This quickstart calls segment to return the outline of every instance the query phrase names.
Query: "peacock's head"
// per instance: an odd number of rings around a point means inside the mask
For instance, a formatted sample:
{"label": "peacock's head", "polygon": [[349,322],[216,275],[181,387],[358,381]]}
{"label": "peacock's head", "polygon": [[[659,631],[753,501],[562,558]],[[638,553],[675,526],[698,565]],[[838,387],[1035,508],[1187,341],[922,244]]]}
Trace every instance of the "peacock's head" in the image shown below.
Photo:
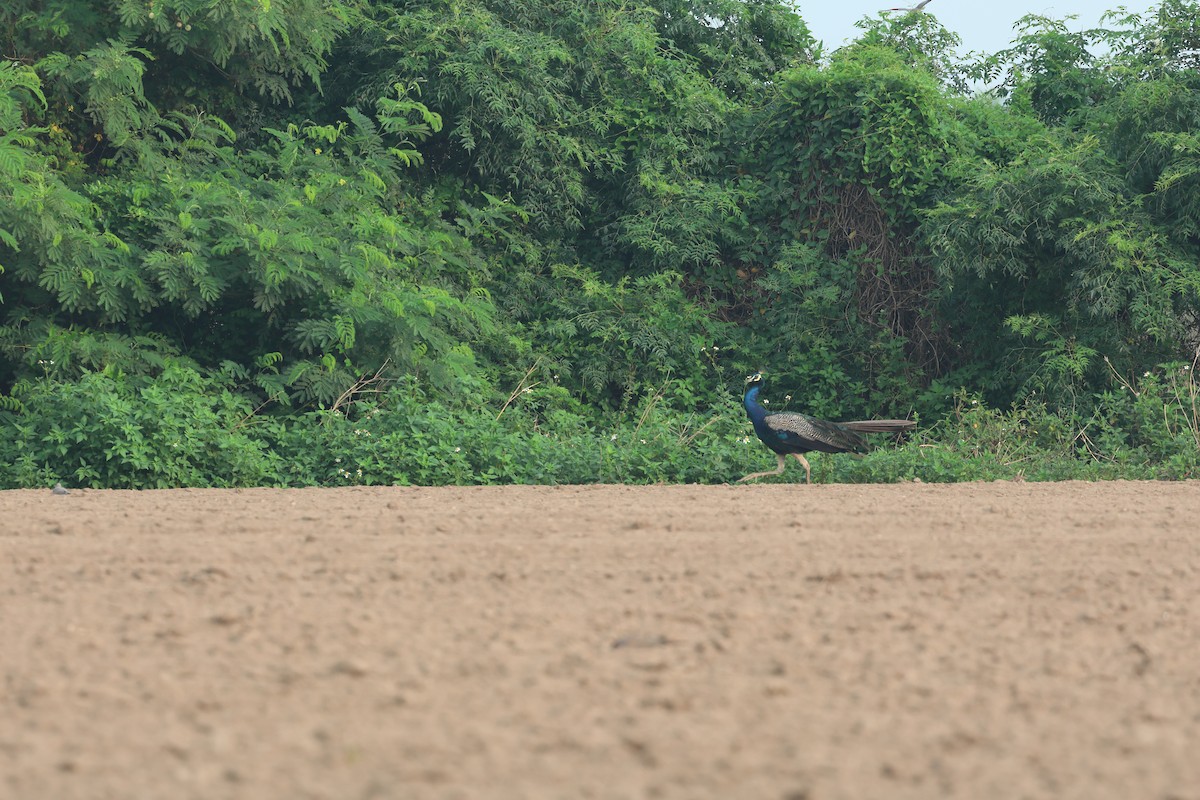
{"label": "peacock's head", "polygon": [[746,377],[745,382],[746,386],[749,387],[759,385],[763,382],[763,378],[761,372],[757,372]]}

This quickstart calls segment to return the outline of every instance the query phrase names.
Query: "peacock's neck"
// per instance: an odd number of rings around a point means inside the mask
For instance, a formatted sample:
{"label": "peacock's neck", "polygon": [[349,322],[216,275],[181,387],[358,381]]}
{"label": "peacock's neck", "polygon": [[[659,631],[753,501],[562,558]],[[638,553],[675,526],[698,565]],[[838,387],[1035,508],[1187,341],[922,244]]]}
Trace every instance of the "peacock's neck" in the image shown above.
{"label": "peacock's neck", "polygon": [[744,406],[748,416],[756,425],[761,423],[764,419],[767,413],[764,407],[759,403],[758,398],[761,387],[756,385],[747,389],[744,395]]}

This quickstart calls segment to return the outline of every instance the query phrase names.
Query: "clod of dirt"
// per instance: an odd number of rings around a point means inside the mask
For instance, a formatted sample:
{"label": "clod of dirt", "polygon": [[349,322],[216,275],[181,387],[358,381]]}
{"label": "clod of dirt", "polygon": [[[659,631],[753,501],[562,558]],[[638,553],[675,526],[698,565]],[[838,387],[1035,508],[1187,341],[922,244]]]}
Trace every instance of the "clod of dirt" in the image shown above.
{"label": "clod of dirt", "polygon": [[630,648],[650,648],[664,646],[672,643],[665,635],[659,634],[630,634],[616,639],[612,642],[611,649]]}

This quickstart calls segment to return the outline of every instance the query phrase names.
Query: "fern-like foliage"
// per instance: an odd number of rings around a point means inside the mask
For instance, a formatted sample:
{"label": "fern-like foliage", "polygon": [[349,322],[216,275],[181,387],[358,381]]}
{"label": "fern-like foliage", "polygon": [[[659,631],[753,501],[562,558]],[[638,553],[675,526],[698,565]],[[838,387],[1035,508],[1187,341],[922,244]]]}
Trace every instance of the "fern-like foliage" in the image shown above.
{"label": "fern-like foliage", "polygon": [[[32,303],[37,292],[51,296],[62,311],[58,323],[49,326],[34,315],[13,312],[0,332],[0,344],[24,373],[37,374],[37,362],[53,361],[62,378],[111,364],[139,375],[155,367],[117,348],[98,358],[75,345],[65,349],[58,333],[80,323],[102,331],[134,330],[157,337],[211,370],[232,362],[247,369],[247,390],[280,402],[332,404],[366,374],[373,375],[385,364],[395,374],[422,372],[448,391],[477,368],[467,341],[486,341],[497,335],[496,314],[489,293],[474,291],[487,270],[457,224],[447,221],[445,201],[435,196],[415,197],[403,187],[410,161],[400,151],[432,131],[437,115],[401,93],[380,122],[352,108],[349,123],[276,128],[264,148],[236,151],[229,127],[207,115],[169,113],[138,133],[109,164],[114,172],[85,186],[86,195],[59,187],[59,196],[32,195],[19,182],[12,192],[17,209],[39,202],[44,214],[17,214],[0,226],[22,249],[12,258],[20,304]],[[50,199],[62,206],[56,215],[45,214]],[[407,114],[421,121],[410,125],[401,119]]]}
{"label": "fern-like foliage", "polygon": [[74,56],[59,52],[50,54],[41,61],[41,67],[50,78],[62,81],[64,88],[79,98],[82,109],[95,123],[100,132],[96,135],[106,139],[114,146],[123,146],[157,119],[157,113],[145,97],[143,83],[146,61],[152,57],[150,52],[142,48],[131,47],[123,41],[112,39]]}
{"label": "fern-like foliage", "polygon": [[528,323],[531,340],[560,382],[575,389],[591,402],[612,408],[657,388],[671,375],[688,382],[696,392],[708,392],[705,383],[714,381],[705,353],[712,344],[727,340],[724,326],[708,317],[700,306],[685,297],[680,274],[666,273],[607,282],[596,272],[577,265],[557,265],[538,287],[539,295],[525,298],[536,315]]}

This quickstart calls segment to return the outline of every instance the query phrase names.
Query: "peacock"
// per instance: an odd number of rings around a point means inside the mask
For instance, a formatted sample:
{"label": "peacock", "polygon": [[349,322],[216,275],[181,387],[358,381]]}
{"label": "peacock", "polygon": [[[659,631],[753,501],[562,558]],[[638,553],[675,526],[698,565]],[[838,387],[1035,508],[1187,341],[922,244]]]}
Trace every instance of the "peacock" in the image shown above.
{"label": "peacock", "polygon": [[793,412],[768,413],[758,399],[764,381],[760,372],[747,377],[743,401],[745,409],[759,439],[778,456],[778,468],[772,471],[754,473],[741,478],[742,482],[766,476],[783,474],[786,466],[786,455],[793,455],[805,467],[806,483],[811,483],[811,468],[803,454],[812,451],[828,453],[866,453],[869,447],[860,433],[893,433],[913,429],[917,423],[907,420],[881,420],[838,422],[830,422]]}

